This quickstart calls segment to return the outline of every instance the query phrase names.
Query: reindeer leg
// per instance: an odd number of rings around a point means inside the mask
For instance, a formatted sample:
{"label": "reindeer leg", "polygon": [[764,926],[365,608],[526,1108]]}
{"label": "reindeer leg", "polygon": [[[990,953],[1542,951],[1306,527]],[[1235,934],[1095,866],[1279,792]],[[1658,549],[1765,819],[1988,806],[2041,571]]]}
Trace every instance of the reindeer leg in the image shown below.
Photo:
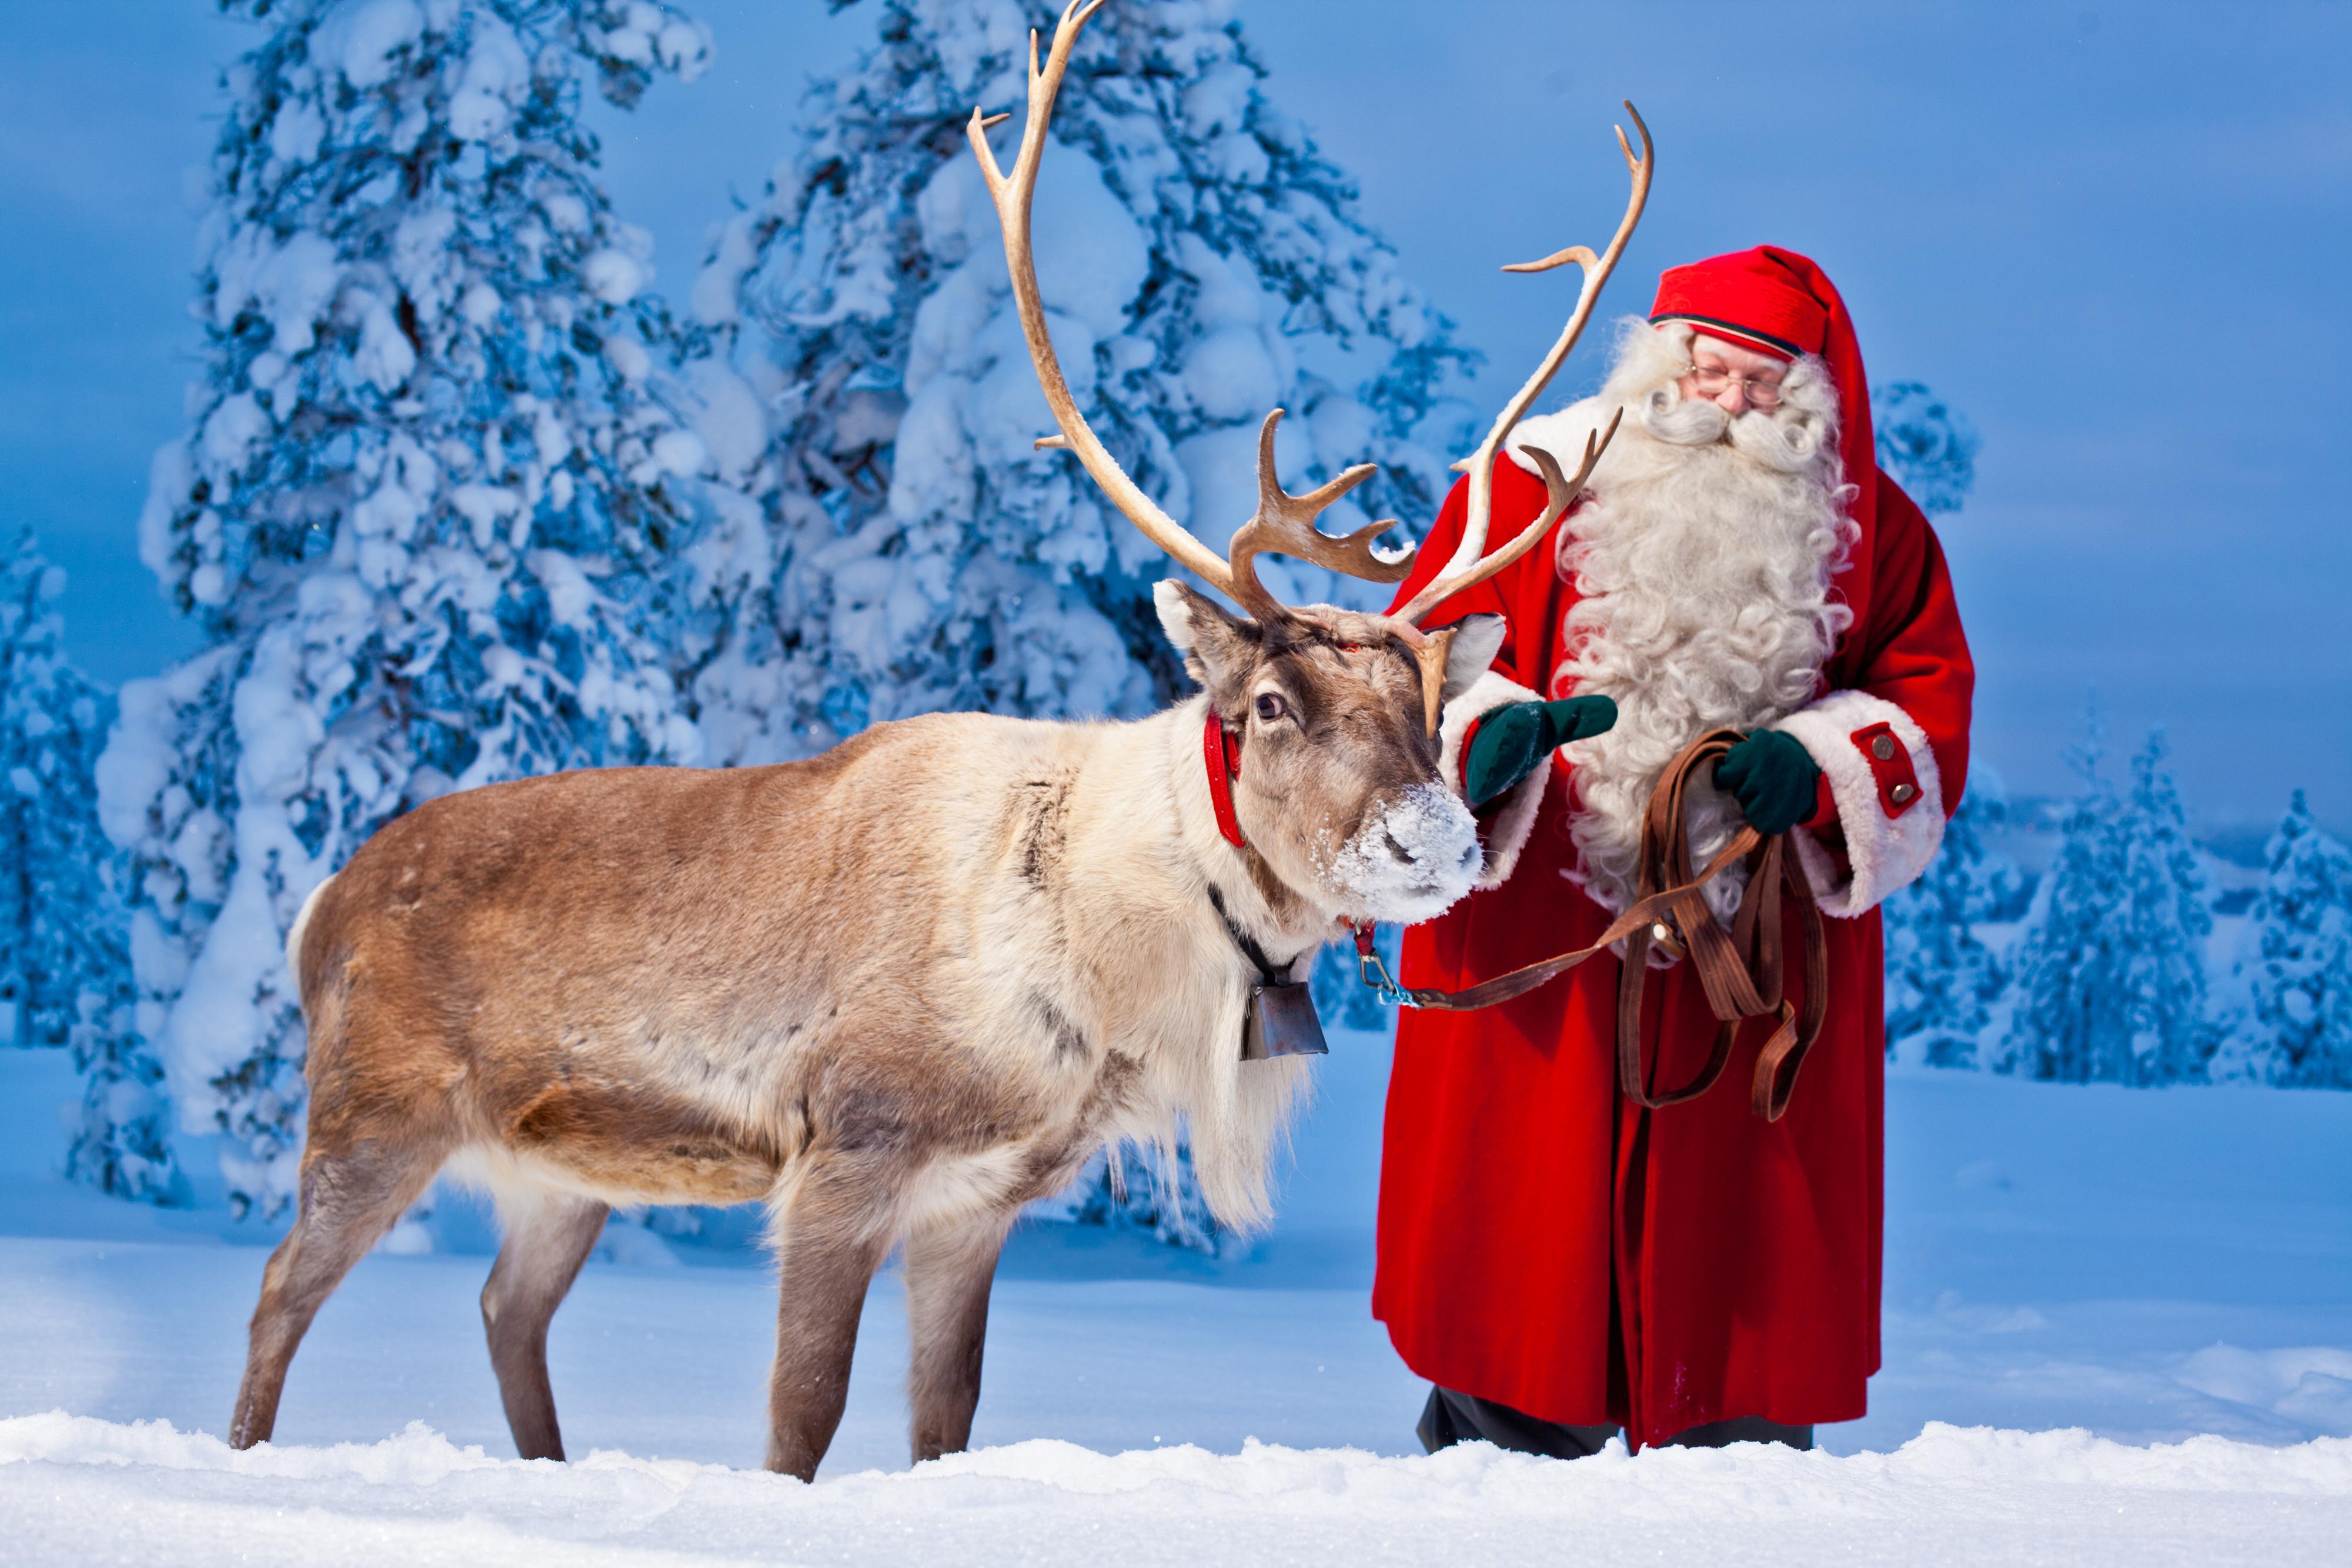
{"label": "reindeer leg", "polygon": [[942,1226],[909,1234],[904,1254],[911,1347],[909,1379],[912,1458],[917,1464],[966,1448],[981,1388],[983,1346],[992,1275],[1012,1215],[990,1215],[959,1227]]}
{"label": "reindeer leg", "polygon": [[563,1194],[501,1195],[499,1208],[507,1234],[480,1300],[490,1354],[509,1427],[521,1458],[565,1459],[546,1363],[546,1339],[549,1323],[602,1233],[610,1207],[602,1201]]}
{"label": "reindeer leg", "polygon": [[347,1150],[328,1153],[314,1145],[302,1159],[299,1218],[266,1266],[260,1298],[250,1325],[248,1358],[230,1426],[230,1447],[244,1449],[270,1438],[289,1361],[320,1305],[349,1270],[426,1189],[445,1153],[371,1139]]}
{"label": "reindeer leg", "polygon": [[888,1250],[896,1192],[895,1171],[869,1159],[835,1154],[815,1155],[775,1215],[781,1279],[777,1350],[770,1389],[771,1436],[765,1468],[811,1481],[837,1428],[845,1406],[858,1323],[868,1285]]}

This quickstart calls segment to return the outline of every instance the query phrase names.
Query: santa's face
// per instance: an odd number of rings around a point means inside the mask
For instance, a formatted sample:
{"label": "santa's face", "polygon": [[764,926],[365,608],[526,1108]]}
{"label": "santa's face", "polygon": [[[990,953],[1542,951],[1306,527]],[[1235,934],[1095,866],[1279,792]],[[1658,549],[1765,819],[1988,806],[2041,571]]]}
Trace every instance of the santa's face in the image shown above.
{"label": "santa's face", "polygon": [[1779,408],[1782,399],[1782,384],[1790,367],[1787,361],[1737,343],[1702,333],[1695,336],[1688,350],[1692,371],[1676,381],[1677,389],[1685,399],[1711,402],[1735,416],[1751,409],[1769,410]]}
{"label": "santa's face", "polygon": [[1653,328],[1630,320],[1601,399],[1626,408],[1629,418],[1663,447],[1680,449],[1697,468],[1716,462],[1704,449],[1728,447],[1749,465],[1779,476],[1796,476],[1835,455],[1836,396],[1825,365],[1812,357],[1787,363],[1717,339],[1699,337],[1688,323],[1670,321]]}

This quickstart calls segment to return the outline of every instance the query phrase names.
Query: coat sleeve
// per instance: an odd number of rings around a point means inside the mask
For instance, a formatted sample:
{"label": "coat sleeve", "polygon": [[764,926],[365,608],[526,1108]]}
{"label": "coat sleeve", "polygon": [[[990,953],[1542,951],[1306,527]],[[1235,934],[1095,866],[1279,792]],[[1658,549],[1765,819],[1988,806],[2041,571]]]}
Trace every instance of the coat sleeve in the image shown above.
{"label": "coat sleeve", "polygon": [[1917,877],[1931,862],[1965,786],[1974,672],[1940,544],[1918,507],[1882,471],[1864,623],[1851,629],[1837,665],[1846,678],[1837,688],[1773,726],[1798,737],[1823,772],[1844,854],[1808,834],[1798,835],[1798,852],[1825,914],[1856,917]]}
{"label": "coat sleeve", "polygon": [[[1542,698],[1519,678],[1542,644],[1542,628],[1521,625],[1522,570],[1538,556],[1548,570],[1549,553],[1540,547],[1493,578],[1444,601],[1423,622],[1432,631],[1482,612],[1504,617],[1507,635],[1487,673],[1444,705],[1440,722],[1441,773],[1456,793],[1465,792],[1464,776],[1467,749],[1483,717],[1499,707]],[[1539,765],[1524,779],[1476,813],[1486,859],[1474,886],[1484,889],[1500,885],[1508,877],[1534,826],[1550,769]],[[1468,480],[1455,483],[1390,608],[1393,612],[1439,574],[1461,539],[1466,515]],[[1491,517],[1491,535],[1506,539],[1534,518],[1546,498],[1539,484],[1506,461],[1498,463]]]}

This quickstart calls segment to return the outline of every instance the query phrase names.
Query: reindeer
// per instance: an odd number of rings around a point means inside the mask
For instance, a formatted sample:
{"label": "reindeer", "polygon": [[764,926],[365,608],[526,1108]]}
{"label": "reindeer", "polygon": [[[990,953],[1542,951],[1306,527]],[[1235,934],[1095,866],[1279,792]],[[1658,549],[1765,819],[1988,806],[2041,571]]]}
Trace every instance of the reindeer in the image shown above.
{"label": "reindeer", "polygon": [[1627,214],[1603,257],[1578,246],[1522,271],[1578,261],[1585,280],[1569,329],[1466,465],[1479,491],[1471,526],[1444,572],[1393,615],[1282,605],[1257,579],[1255,558],[1278,551],[1380,583],[1402,580],[1412,563],[1374,551],[1378,523],[1343,539],[1318,531],[1315,517],[1373,471],[1360,466],[1301,497],[1277,483],[1270,413],[1258,444],[1259,508],[1218,559],[1122,472],[1087,424],[1055,360],[1030,249],[1029,213],[1054,100],[1078,34],[1104,0],[1073,0],[1041,69],[1033,34],[1025,132],[1011,174],[999,168],[978,110],[967,130],[1000,214],[1020,320],[1059,433],[1037,444],[1072,451],[1123,514],[1243,614],[1171,580],[1156,589],[1160,622],[1202,691],[1139,723],[1052,723],[947,713],[879,725],[805,762],[745,769],[623,768],[569,772],[446,795],[386,825],[305,902],[287,941],[308,1024],[310,1103],[297,1221],[267,1265],[229,1437],[240,1448],[269,1438],[289,1360],[320,1304],[440,1172],[488,1189],[505,1234],[480,1304],[504,1407],[521,1456],[564,1457],[543,1354],[548,1326],[615,1205],[765,1203],[781,1280],[767,1467],[811,1479],[842,1416],[856,1326],[872,1274],[903,1241],[915,1460],[962,1448],[979,1394],[989,1291],[1002,1240],[1023,1205],[1062,1187],[1108,1139],[1168,1143],[1186,1118],[1204,1197],[1222,1223],[1245,1228],[1267,1218],[1269,1151],[1306,1084],[1299,1056],[1243,1061],[1245,1006],[1350,922],[1423,920],[1463,896],[1484,870],[1474,821],[1441,768],[1440,707],[1488,667],[1500,620],[1423,632],[1429,611],[1528,550],[1570,503],[1599,455],[1591,442],[1573,478],[1544,459],[1550,505],[1523,534],[1486,555],[1486,476],[1508,433],[1572,346],[1640,214],[1653,159],[1645,127]]}

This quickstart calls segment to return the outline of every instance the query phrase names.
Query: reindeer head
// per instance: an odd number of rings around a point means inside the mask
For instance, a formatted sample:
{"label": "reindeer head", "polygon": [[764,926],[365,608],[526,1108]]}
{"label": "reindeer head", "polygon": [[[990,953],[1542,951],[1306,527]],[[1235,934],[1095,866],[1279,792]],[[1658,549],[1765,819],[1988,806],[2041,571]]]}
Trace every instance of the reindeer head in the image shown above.
{"label": "reindeer head", "polygon": [[[1185,583],[1160,582],[1155,593],[1162,626],[1203,688],[1239,766],[1232,785],[1235,814],[1249,843],[1281,882],[1329,918],[1410,923],[1432,917],[1468,892],[1483,861],[1474,821],[1459,796],[1438,773],[1439,747],[1425,726],[1424,666],[1386,618],[1318,606],[1272,616],[1235,617]],[[1479,616],[1457,628],[1441,674],[1440,700],[1465,689],[1490,664],[1505,632],[1500,616]]]}
{"label": "reindeer head", "polygon": [[1493,469],[1507,436],[1570,352],[1647,200],[1654,155],[1647,129],[1627,103],[1644,147],[1637,159],[1621,129],[1617,135],[1633,181],[1627,214],[1600,256],[1580,245],[1505,270],[1536,273],[1577,261],[1584,279],[1567,329],[1461,468],[1471,480],[1464,535],[1451,560],[1411,601],[1382,616],[1279,602],[1255,570],[1258,554],[1285,553],[1373,582],[1400,582],[1412,572],[1413,553],[1384,558],[1371,541],[1394,523],[1379,521],[1343,538],[1321,533],[1315,517],[1375,471],[1360,465],[1302,497],[1285,492],[1275,476],[1274,444],[1281,409],[1266,416],[1258,449],[1259,507],[1220,559],[1168,515],[1119,467],[1085,421],[1056,360],[1034,267],[1029,216],[1054,101],[1079,32],[1107,0],[1068,0],[1043,67],[1032,33],[1024,133],[1010,175],[998,163],[985,132],[1006,116],[973,111],[967,133],[999,214],[1016,307],[1045,395],[1060,431],[1035,444],[1073,453],[1120,511],[1159,546],[1244,612],[1236,618],[1181,582],[1162,582],[1156,596],[1162,623],[1242,752],[1235,808],[1247,814],[1251,841],[1286,887],[1336,916],[1413,921],[1431,916],[1467,892],[1480,864],[1473,819],[1437,766],[1440,707],[1487,667],[1503,636],[1499,617],[1480,617],[1433,631],[1420,625],[1441,603],[1508,566],[1541,539],[1574,500],[1617,427],[1591,439],[1572,478],[1547,453],[1527,446],[1548,485],[1548,503],[1537,518],[1500,549],[1486,553]]}

